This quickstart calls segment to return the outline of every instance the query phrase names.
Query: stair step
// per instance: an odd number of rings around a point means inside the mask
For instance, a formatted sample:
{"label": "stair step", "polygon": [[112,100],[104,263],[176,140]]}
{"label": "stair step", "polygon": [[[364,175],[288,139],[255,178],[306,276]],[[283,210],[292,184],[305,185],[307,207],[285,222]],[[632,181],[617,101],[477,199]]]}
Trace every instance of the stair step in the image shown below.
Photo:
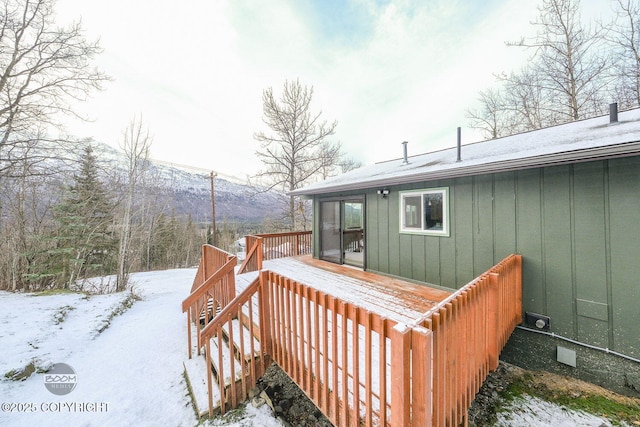
{"label": "stair step", "polygon": [[206,322],[206,317],[208,313],[208,315],[210,320],[214,318],[217,314],[219,314],[222,309],[222,307],[218,305],[215,309],[215,314],[214,312],[214,308],[213,299],[209,298],[207,302],[207,309],[205,310],[203,309],[201,313],[199,318],[200,320],[200,324],[203,326]]}
{"label": "stair step", "polygon": [[[260,356],[260,344],[259,340],[251,336],[251,331],[237,319],[231,321],[231,329],[233,333],[235,355],[238,359],[242,348],[244,348],[244,357],[245,361]],[[230,335],[229,327],[229,323],[226,323],[223,327],[223,331],[226,339],[228,340]],[[251,351],[251,343],[253,340],[253,348],[254,352],[252,356]],[[240,335],[242,330],[242,336]]]}
{"label": "stair step", "polygon": [[243,374],[243,363],[233,356],[234,373],[232,373],[231,363],[232,365],[232,353],[235,357],[236,352],[232,352],[228,344],[225,339],[221,339],[222,353],[222,366],[219,365],[219,346],[218,339],[214,337],[210,342],[211,356],[211,363],[215,378],[220,379],[220,373],[224,374],[224,383],[225,387],[231,385],[232,383],[241,379]]}
{"label": "stair step", "polygon": [[[209,411],[208,388],[206,374],[207,370],[205,358],[201,356],[196,356],[183,362],[186,378],[192,394],[192,398],[198,417],[202,417],[207,416]],[[213,407],[217,409],[220,405],[220,398],[221,394],[216,382],[212,380],[212,387]]]}
{"label": "stair step", "polygon": [[[211,376],[214,414],[220,410],[221,396],[229,396],[231,384],[235,386],[243,380],[243,376],[249,376],[249,362],[261,357],[261,346],[259,341],[245,325],[249,323],[249,310],[253,311],[254,325],[257,319],[257,302],[254,301],[251,305],[242,307],[241,320],[237,318],[223,324],[221,341],[216,335],[209,343],[211,365],[207,370],[206,361],[206,355],[200,350],[201,355],[197,356],[197,327],[192,329],[192,350],[193,358],[184,361],[185,374],[192,392],[195,409],[199,417],[208,417],[209,409],[207,374]],[[213,299],[209,299],[199,315],[199,328],[204,328],[207,314],[211,321],[223,308],[214,306]],[[221,367],[218,358],[220,344],[222,352]],[[255,324],[253,333],[257,335],[260,329]],[[219,380],[220,372],[224,378],[224,382]],[[234,343],[230,343],[230,336],[233,336]],[[231,368],[233,359],[233,373]]]}

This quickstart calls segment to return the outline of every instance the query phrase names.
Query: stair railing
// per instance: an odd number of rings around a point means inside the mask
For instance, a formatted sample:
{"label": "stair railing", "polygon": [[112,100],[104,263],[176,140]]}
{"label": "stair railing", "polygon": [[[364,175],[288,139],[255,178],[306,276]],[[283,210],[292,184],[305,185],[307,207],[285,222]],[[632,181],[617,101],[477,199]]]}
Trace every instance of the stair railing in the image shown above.
{"label": "stair railing", "polygon": [[[256,278],[244,291],[226,305],[219,314],[202,329],[201,334],[205,349],[206,364],[208,371],[212,366],[212,357],[216,361],[218,387],[220,391],[220,410],[224,415],[228,404],[230,409],[234,408],[241,402],[246,400],[250,389],[256,385],[257,381],[264,373],[266,369],[271,362],[264,350],[270,346],[271,337],[268,330],[263,327],[267,324],[262,318],[269,312],[267,295],[263,291],[260,280]],[[213,416],[214,403],[212,390],[213,386],[213,377],[208,373],[209,413]],[[212,339],[217,347],[217,354],[212,354]],[[237,328],[233,327],[233,321],[239,321],[241,326]],[[225,333],[228,337],[228,347],[223,343]],[[236,350],[241,356],[236,360]],[[224,392],[229,388],[229,396]],[[234,348],[237,342],[240,348]],[[225,350],[232,354],[224,354]],[[257,313],[262,313],[259,319]],[[238,362],[242,366],[235,366]]]}
{"label": "stair railing", "polygon": [[187,313],[188,358],[192,357],[192,324],[195,324],[197,341],[197,354],[199,355],[203,343],[200,324],[206,325],[214,316],[216,312],[224,308],[236,295],[234,270],[237,264],[237,257],[231,254],[209,245],[204,245],[201,261],[191,293],[182,303],[182,311]]}

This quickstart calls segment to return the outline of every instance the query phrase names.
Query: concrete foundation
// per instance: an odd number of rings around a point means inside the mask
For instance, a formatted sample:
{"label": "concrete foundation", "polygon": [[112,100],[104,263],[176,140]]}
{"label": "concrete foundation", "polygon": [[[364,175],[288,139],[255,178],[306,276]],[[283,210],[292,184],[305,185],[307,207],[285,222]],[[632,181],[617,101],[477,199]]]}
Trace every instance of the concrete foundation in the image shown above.
{"label": "concrete foundation", "polygon": [[[620,394],[633,397],[640,398],[640,363],[615,355],[568,342],[564,340],[535,332],[517,328],[514,332],[500,355],[500,359],[508,363],[530,370],[541,370],[576,378],[598,385]],[[566,363],[566,352],[575,352],[575,368]],[[558,355],[558,347],[561,347],[560,359]]]}

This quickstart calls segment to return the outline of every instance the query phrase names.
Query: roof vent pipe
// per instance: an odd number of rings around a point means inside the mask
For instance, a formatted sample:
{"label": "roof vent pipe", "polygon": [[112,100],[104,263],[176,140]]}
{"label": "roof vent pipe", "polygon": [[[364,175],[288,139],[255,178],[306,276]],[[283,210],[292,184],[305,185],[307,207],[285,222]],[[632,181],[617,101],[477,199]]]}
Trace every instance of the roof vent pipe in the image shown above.
{"label": "roof vent pipe", "polygon": [[610,109],[610,123],[617,123],[618,121],[618,104],[616,103],[612,103],[609,105]]}
{"label": "roof vent pipe", "polygon": [[403,141],[405,142],[402,142],[403,148],[403,163],[401,164],[405,165],[409,163],[408,160],[407,150],[407,146],[408,142],[407,141]]}
{"label": "roof vent pipe", "polygon": [[460,162],[461,160],[461,127],[457,127],[457,162]]}

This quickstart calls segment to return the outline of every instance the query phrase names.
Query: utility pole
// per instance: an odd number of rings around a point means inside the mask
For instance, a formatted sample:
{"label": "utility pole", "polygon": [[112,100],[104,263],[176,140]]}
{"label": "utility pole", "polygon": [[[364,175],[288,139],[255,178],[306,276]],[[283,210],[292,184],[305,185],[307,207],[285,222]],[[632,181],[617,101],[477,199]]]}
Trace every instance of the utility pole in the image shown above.
{"label": "utility pole", "polygon": [[196,167],[154,159],[149,159],[152,163],[156,163],[169,166],[200,172],[209,172],[210,185],[211,189],[212,235],[212,243],[215,247],[218,243],[216,226],[215,205],[215,190],[214,179],[220,174],[224,179],[240,183],[243,181],[233,176],[222,173],[217,173],[213,170]]}
{"label": "utility pole", "polygon": [[215,211],[215,198],[214,181],[216,174],[212,170],[210,174],[211,192],[212,215],[212,240],[213,246],[217,246],[216,220]]}

